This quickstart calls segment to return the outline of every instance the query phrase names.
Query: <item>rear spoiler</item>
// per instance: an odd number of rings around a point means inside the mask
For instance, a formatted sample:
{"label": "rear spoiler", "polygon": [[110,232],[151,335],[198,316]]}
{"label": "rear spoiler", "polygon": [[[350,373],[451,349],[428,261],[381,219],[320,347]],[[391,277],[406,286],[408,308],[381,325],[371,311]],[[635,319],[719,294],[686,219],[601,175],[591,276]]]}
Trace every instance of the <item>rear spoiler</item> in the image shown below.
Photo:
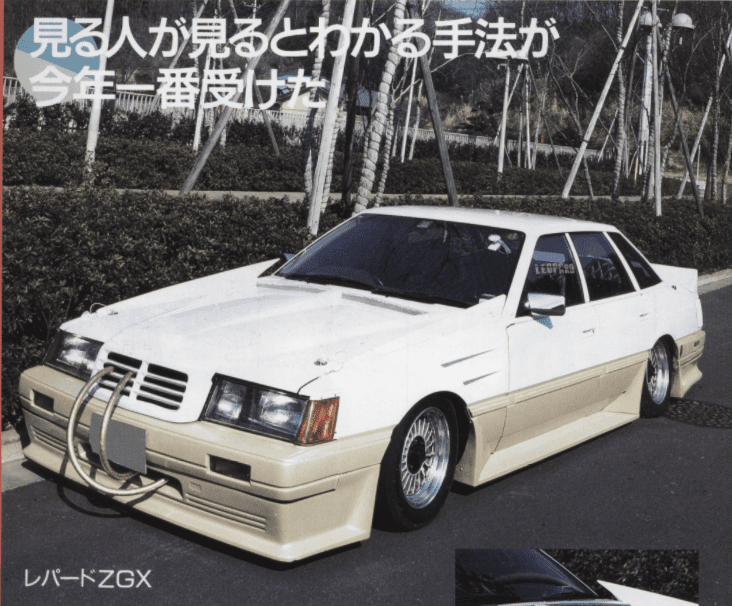
{"label": "rear spoiler", "polygon": [[672,266],[656,264],[652,264],[652,266],[662,280],[675,287],[682,287],[696,295],[698,291],[698,271],[695,269],[684,268]]}

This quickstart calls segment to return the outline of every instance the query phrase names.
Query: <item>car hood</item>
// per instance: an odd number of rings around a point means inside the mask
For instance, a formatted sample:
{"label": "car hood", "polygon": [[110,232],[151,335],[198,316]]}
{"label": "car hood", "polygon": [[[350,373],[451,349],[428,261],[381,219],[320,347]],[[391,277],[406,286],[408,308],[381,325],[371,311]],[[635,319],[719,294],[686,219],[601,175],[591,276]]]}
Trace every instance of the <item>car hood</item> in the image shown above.
{"label": "car hood", "polygon": [[[198,419],[216,373],[226,375],[285,391],[301,392],[308,383],[325,374],[336,372],[344,365],[386,343],[397,340],[427,324],[464,311],[440,305],[430,305],[375,295],[355,289],[305,284],[274,277],[250,281],[233,290],[206,288],[205,279],[193,289],[177,289],[161,299],[160,292],[115,305],[66,324],[63,329],[104,342],[97,363],[97,371],[107,365],[109,356],[122,355],[141,362],[140,375],[151,364],[188,376],[184,400],[178,410],[169,410],[137,401],[134,384],[132,396],[121,398],[119,406],[170,421],[187,422]],[[105,400],[103,389],[96,396]],[[217,286],[214,280],[207,287]]]}
{"label": "car hood", "polygon": [[664,596],[655,593],[623,586],[599,580],[599,583],[619,599],[625,601],[630,606],[697,606],[696,604],[678,599]]}
{"label": "car hood", "polygon": [[[576,600],[546,601],[516,602],[501,604],[501,606],[634,606],[623,602],[618,602],[614,600],[598,599],[574,599]],[[463,605],[459,603],[459,606],[481,606],[477,600],[475,603],[469,604],[467,602]]]}

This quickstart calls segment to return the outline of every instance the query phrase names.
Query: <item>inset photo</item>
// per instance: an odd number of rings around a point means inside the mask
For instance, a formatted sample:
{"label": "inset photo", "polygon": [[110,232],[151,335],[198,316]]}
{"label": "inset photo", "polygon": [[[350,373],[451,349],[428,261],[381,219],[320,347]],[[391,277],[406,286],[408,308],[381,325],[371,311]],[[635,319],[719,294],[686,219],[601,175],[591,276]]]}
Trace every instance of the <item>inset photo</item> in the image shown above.
{"label": "inset photo", "polygon": [[699,552],[694,550],[610,550],[564,549],[545,550],[533,549],[457,549],[455,553],[455,604],[461,606],[518,605],[533,606],[548,604],[566,606],[693,606],[698,603]]}

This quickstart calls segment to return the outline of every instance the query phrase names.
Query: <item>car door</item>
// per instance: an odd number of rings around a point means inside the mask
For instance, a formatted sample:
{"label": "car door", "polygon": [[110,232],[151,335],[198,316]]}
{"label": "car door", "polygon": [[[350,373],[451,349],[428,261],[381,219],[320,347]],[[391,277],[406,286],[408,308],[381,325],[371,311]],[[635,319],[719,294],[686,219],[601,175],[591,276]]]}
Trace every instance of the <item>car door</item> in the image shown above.
{"label": "car door", "polygon": [[[596,371],[590,369],[600,363],[597,344],[598,320],[594,308],[586,303],[578,268],[565,234],[545,235],[538,239],[524,285],[521,299],[514,321],[507,326],[509,349],[509,388],[514,401],[509,407],[504,434],[498,449],[508,447],[556,428],[585,414],[582,409],[593,404],[593,398],[599,384]],[[565,296],[566,310],[563,316],[534,316],[524,307],[529,292]]]}
{"label": "car door", "polygon": [[600,339],[602,343],[603,356],[602,363],[612,362],[650,348],[653,330],[652,313],[652,301],[650,297],[643,297],[634,284],[619,255],[604,233],[587,232],[570,234],[576,250],[586,283],[591,305],[595,310],[599,319]]}
{"label": "car door", "polygon": [[608,365],[601,388],[603,398],[608,403],[628,389],[632,380],[637,374],[638,364],[643,362],[644,356],[652,344],[653,334],[653,306],[652,295],[644,296],[636,288],[621,258],[605,234],[597,232],[571,233],[571,239],[576,251],[586,284],[590,300],[589,307],[593,308],[599,321],[598,341],[602,346],[598,349],[601,363]]}

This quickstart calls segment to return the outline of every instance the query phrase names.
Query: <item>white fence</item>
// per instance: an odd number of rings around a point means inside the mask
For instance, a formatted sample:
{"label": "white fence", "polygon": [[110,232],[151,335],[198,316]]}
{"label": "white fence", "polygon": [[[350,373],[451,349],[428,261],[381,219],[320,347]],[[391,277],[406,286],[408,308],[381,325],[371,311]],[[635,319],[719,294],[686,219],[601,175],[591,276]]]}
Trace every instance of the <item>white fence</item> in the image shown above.
{"label": "white fence", "polygon": [[[241,122],[247,121],[264,122],[264,111],[269,114],[271,121],[285,128],[293,127],[297,130],[302,130],[307,126],[308,116],[305,112],[289,111],[274,111],[249,108],[234,111],[234,119]],[[117,109],[130,113],[146,114],[153,110],[155,104],[155,95],[124,92],[117,92],[115,101]],[[497,140],[492,137],[446,132],[445,137],[448,144],[458,144],[482,147],[497,147]],[[14,102],[18,96],[25,93],[16,78],[3,77],[3,106]],[[160,111],[174,113],[176,121],[183,116],[193,116],[193,110],[174,108]],[[416,129],[416,140],[432,140],[435,136],[433,130]],[[553,146],[558,155],[575,155],[578,148],[566,146]],[[537,144],[538,152],[544,154],[554,153],[550,144]],[[586,157],[593,160],[601,158],[599,151],[587,149]],[[506,140],[507,151],[516,151],[518,144],[516,140]],[[363,132],[365,122],[359,117],[356,124],[356,134]],[[399,142],[403,135],[403,126],[398,126],[395,137]],[[337,122],[338,131],[345,128],[345,118],[341,117]],[[315,127],[319,126],[323,115],[320,111],[315,118]],[[602,154],[606,158],[613,157],[612,148]],[[415,129],[410,128],[409,137],[415,136]],[[533,151],[535,146],[533,142],[528,147]],[[521,148],[526,149],[525,142]]]}

